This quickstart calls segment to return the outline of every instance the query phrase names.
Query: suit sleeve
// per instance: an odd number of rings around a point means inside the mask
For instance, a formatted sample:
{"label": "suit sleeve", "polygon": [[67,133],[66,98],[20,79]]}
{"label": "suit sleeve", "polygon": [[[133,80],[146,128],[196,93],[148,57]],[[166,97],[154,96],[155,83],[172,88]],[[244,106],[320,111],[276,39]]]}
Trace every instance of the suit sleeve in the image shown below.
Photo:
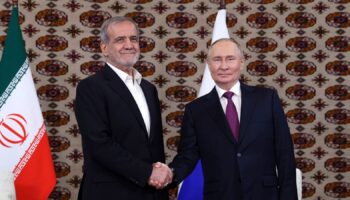
{"label": "suit sleeve", "polygon": [[174,183],[179,183],[185,179],[192,171],[195,167],[199,159],[199,154],[196,136],[196,132],[192,114],[190,108],[186,106],[185,112],[182,123],[181,132],[181,137],[177,155],[169,166],[174,169],[175,175]]}
{"label": "suit sleeve", "polygon": [[273,96],[273,103],[272,101],[273,109],[274,121],[275,143],[275,149],[277,161],[277,166],[279,186],[279,199],[288,200],[297,200],[296,177],[296,167],[294,155],[294,151],[293,144],[287,121],[277,93],[274,89]]}
{"label": "suit sleeve", "polygon": [[84,148],[84,152],[89,158],[97,162],[102,166],[118,175],[123,176],[136,184],[140,186],[145,186],[147,183],[152,171],[152,165],[137,158],[127,151],[119,144],[112,139],[112,135],[110,132],[108,115],[106,111],[106,106],[103,93],[100,88],[95,85],[95,83],[82,81],[78,86],[75,103],[75,110],[76,116],[82,136],[82,140],[83,146],[87,146],[90,148]]}

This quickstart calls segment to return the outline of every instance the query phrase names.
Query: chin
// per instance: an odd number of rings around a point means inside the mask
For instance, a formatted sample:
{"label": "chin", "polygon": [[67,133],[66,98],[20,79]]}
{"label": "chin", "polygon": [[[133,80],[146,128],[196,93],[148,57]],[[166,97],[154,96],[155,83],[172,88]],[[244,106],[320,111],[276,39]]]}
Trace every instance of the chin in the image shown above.
{"label": "chin", "polygon": [[123,66],[129,67],[133,67],[136,63],[136,61],[132,60],[134,61],[130,61],[120,62],[124,65]]}
{"label": "chin", "polygon": [[217,81],[224,84],[232,83],[234,81],[231,79],[221,79]]}

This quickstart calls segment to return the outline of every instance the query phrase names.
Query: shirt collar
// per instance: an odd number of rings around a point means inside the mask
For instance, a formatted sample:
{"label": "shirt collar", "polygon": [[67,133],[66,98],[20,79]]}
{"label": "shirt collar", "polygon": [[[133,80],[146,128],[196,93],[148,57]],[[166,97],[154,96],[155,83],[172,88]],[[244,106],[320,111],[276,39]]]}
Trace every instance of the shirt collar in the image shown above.
{"label": "shirt collar", "polygon": [[111,64],[107,62],[107,65],[121,78],[123,82],[125,82],[131,80],[132,82],[133,78],[135,79],[133,80],[136,80],[138,84],[140,84],[142,79],[142,75],[134,68],[132,68],[134,77],[131,77],[133,76],[131,76],[125,72],[119,69]]}
{"label": "shirt collar", "polygon": [[[236,96],[241,97],[241,94],[240,83],[238,80],[237,82],[229,91],[233,92]],[[219,96],[220,99],[226,91],[227,93],[227,91],[221,88],[217,85],[215,85],[215,87]]]}

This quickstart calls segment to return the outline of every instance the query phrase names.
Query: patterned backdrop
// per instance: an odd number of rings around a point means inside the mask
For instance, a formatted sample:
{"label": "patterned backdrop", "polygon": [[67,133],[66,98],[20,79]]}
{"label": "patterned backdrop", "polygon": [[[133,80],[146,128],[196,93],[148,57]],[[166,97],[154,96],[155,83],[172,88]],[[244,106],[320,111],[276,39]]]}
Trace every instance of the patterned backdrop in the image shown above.
{"label": "patterned backdrop", "polygon": [[[125,15],[134,19],[141,29],[141,60],[136,67],[146,78],[157,86],[161,103],[167,161],[171,161],[176,152],[183,111],[186,104],[196,98],[205,64],[204,63],[219,0],[118,0],[19,0],[19,8],[21,15],[21,25],[32,70],[45,121],[47,126],[57,178],[57,184],[50,198],[57,200],[76,199],[79,186],[81,180],[83,159],[80,134],[73,110],[76,86],[80,80],[98,71],[103,65],[104,60],[99,50],[99,28],[104,20],[116,15]],[[245,53],[246,67],[240,81],[250,84],[276,88],[281,98],[291,131],[294,143],[297,166],[303,171],[303,198],[313,200],[350,199],[350,109],[349,105],[350,93],[349,79],[350,69],[350,29],[350,0],[226,0],[228,14],[227,19],[230,35],[240,43]],[[0,42],[2,50],[11,8],[11,0],[0,0]],[[175,191],[171,191],[171,196],[175,197]]]}

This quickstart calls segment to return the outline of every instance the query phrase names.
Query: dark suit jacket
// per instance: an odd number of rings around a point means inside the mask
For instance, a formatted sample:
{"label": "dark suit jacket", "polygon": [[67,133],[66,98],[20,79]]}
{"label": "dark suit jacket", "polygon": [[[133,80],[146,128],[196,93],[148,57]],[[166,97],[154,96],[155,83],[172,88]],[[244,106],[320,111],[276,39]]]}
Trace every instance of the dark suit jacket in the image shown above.
{"label": "dark suit jacket", "polygon": [[164,200],[168,199],[168,194],[166,190],[157,190],[147,185],[147,183],[152,171],[152,163],[159,161],[164,163],[165,159],[162,132],[160,106],[156,89],[152,84],[143,79],[140,84],[146,99],[150,113],[151,122],[150,135],[148,139],[146,128],[140,112],[134,99],[124,83],[115,72],[106,65],[100,72],[81,81],[78,85],[75,104],[75,111],[82,138],[83,151],[84,155],[84,181],[81,187],[82,199],[87,200],[105,199],[132,200]]}
{"label": "dark suit jacket", "polygon": [[[276,90],[248,86],[241,83],[242,101],[239,140],[235,140],[232,134],[221,105],[215,88],[208,94],[195,100],[187,105],[184,115],[178,154],[170,165],[174,169],[176,176],[176,181],[182,181],[193,169],[198,160],[201,159],[204,177],[204,199],[211,200],[297,200],[295,168],[295,162],[292,142],[288,126]],[[276,167],[278,172],[277,176]]]}

